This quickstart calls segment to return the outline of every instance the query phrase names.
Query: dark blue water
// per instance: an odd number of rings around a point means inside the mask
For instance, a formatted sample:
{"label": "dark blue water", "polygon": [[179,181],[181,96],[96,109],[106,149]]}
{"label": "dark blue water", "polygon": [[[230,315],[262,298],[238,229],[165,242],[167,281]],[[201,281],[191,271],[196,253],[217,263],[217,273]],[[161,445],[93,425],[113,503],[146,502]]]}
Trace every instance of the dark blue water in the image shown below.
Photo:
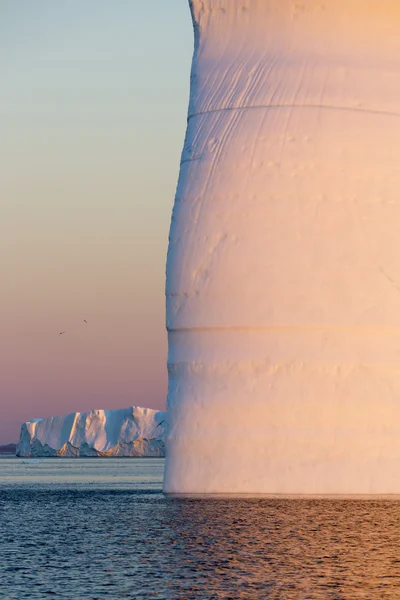
{"label": "dark blue water", "polygon": [[245,498],[189,499],[165,498],[161,492],[163,460],[119,459],[66,460],[62,459],[33,460],[0,459],[0,597],[13,599],[32,598],[99,599],[136,598],[184,599],[197,598],[259,598],[288,600],[315,599],[400,599],[400,501],[387,499],[301,499]]}

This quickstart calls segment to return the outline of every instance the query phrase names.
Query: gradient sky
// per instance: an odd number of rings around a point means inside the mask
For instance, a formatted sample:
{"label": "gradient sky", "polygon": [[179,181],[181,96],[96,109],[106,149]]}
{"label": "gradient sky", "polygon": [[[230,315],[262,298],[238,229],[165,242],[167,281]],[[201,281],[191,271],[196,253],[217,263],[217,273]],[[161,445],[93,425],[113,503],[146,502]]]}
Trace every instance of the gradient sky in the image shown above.
{"label": "gradient sky", "polygon": [[0,443],[17,441],[21,422],[34,418],[98,408],[118,408],[134,404],[164,409],[167,388],[164,286],[168,231],[186,123],[191,55],[193,45],[191,20],[186,0],[35,0],[2,0],[0,5],[1,117],[0,238],[1,297],[0,344]]}

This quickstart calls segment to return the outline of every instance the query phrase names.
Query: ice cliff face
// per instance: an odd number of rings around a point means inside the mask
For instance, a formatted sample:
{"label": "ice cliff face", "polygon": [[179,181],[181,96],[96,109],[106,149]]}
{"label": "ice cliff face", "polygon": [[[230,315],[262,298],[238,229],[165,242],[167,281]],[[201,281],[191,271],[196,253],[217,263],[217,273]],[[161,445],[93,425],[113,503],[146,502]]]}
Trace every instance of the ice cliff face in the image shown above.
{"label": "ice cliff face", "polygon": [[195,36],[187,128],[170,231],[166,291],[169,350],[168,432],[164,491],[168,493],[400,493],[400,68],[400,0],[190,0]]}
{"label": "ice cliff face", "polygon": [[161,457],[165,455],[164,444],[165,429],[166,424],[164,412],[134,406],[129,408],[117,410],[94,410],[87,413],[74,413],[64,416],[58,416],[28,421],[22,425],[19,444],[17,450],[17,456],[24,457],[49,457],[53,456],[74,457],[112,457],[133,456],[142,457]]}

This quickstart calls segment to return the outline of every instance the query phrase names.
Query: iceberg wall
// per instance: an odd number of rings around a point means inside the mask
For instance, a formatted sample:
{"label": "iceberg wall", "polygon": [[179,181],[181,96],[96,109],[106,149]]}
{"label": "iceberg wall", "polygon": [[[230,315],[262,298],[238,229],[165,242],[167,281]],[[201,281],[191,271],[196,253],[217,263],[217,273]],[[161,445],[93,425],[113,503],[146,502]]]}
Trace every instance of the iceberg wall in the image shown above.
{"label": "iceberg wall", "polygon": [[166,289],[169,350],[168,434],[164,489],[168,493],[400,493],[400,61],[400,3],[393,0],[191,0],[195,37],[188,120],[170,232]]}
{"label": "iceberg wall", "polygon": [[29,421],[23,424],[21,428],[20,440],[17,449],[17,456],[24,457],[39,457],[53,456],[76,457],[89,457],[93,456],[108,457],[136,456],[145,457],[165,455],[164,439],[166,428],[166,413],[146,408],[134,407],[117,410],[93,410],[87,413],[74,413],[64,416],[58,416]]}

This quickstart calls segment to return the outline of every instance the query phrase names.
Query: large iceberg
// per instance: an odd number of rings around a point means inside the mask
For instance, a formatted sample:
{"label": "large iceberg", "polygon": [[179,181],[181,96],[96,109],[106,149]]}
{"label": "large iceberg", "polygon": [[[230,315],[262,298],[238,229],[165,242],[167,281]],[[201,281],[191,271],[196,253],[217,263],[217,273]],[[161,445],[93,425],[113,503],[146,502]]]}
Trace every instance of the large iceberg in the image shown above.
{"label": "large iceberg", "polygon": [[391,0],[190,0],[195,37],[187,127],[171,224],[166,280],[169,386],[167,406],[169,428],[164,488],[166,493],[400,493],[400,1]]}
{"label": "large iceberg", "polygon": [[160,411],[134,406],[128,408],[116,410],[95,410],[85,413],[72,413],[68,415],[31,420],[22,425],[19,444],[17,448],[17,456],[24,457],[50,457],[54,456],[71,457],[163,457],[165,453],[164,439],[166,428],[166,414]]}

